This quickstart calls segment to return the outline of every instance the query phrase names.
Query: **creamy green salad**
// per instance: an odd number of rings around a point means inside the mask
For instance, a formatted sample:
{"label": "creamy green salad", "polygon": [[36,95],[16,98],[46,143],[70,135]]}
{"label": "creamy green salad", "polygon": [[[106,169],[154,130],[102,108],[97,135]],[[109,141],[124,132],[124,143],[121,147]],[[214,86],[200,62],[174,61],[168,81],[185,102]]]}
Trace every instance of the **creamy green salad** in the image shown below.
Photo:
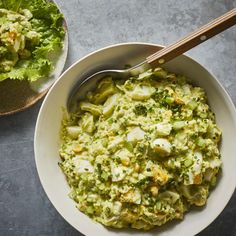
{"label": "creamy green salad", "polygon": [[63,18],[56,5],[45,0],[0,0],[0,81],[7,79],[13,79],[34,81],[42,77],[48,76],[53,66],[53,63],[51,59],[53,53],[62,47],[62,41],[64,37],[64,29],[62,26],[62,20]]}
{"label": "creamy green salad", "polygon": [[77,112],[65,116],[62,123],[61,136],[62,142],[60,150],[61,161],[59,164],[64,173],[71,188],[70,196],[77,204],[78,209],[96,221],[108,226],[119,228],[128,227],[147,230],[164,224],[174,219],[183,219],[185,213],[193,205],[199,207],[205,205],[211,188],[216,184],[217,176],[221,168],[221,163],[218,145],[221,138],[221,132],[215,122],[214,113],[210,110],[205,92],[202,88],[191,85],[184,76],[170,73],[161,68],[156,68],[125,80],[115,80],[110,77],[104,78],[99,84],[96,90],[87,94],[87,98],[79,103]]}

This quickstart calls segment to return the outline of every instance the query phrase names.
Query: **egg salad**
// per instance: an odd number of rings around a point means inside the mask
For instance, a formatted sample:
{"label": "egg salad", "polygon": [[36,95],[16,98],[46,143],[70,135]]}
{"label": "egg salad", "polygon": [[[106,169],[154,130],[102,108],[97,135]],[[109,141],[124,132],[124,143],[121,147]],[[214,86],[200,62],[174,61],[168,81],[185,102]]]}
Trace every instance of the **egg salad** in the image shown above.
{"label": "egg salad", "polygon": [[66,115],[62,121],[60,154],[61,158],[60,166],[66,177],[71,190],[70,196],[76,203],[78,209],[96,221],[106,226],[118,228],[131,228],[148,230],[154,227],[162,225],[174,219],[183,219],[184,213],[194,206],[200,207],[205,205],[211,188],[215,186],[218,174],[222,164],[218,147],[221,137],[221,132],[215,122],[215,117],[208,104],[206,95],[203,89],[192,85],[184,76],[173,74],[161,68],[155,68],[125,80],[114,79],[110,77],[103,78],[98,85],[96,90],[88,93],[86,100],[78,102],[78,107],[75,113]]}
{"label": "egg salad", "polygon": [[56,56],[56,52],[58,52],[62,49],[65,32],[64,28],[62,24],[63,16],[55,4],[50,1],[42,0],[0,0],[0,82],[8,79],[21,80],[25,80],[32,82],[42,78],[48,77],[53,68],[55,63],[52,59]]}

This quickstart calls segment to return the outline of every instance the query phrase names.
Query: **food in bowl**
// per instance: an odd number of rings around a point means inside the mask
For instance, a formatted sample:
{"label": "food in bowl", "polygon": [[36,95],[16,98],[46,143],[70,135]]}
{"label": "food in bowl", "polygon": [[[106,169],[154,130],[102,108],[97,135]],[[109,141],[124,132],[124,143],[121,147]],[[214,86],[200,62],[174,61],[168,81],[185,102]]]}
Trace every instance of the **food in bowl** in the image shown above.
{"label": "food in bowl", "polygon": [[216,184],[218,174],[221,168],[220,152],[218,147],[221,136],[221,132],[215,122],[215,118],[207,103],[207,98],[204,90],[189,83],[185,77],[168,72],[161,68],[156,68],[125,80],[114,79],[110,77],[104,78],[99,84],[96,90],[87,94],[87,98],[79,103],[77,112],[65,116],[62,122],[60,155],[61,159],[60,166],[64,173],[71,188],[70,196],[77,204],[78,209],[96,221],[108,226],[119,228],[132,228],[148,230],[154,227],[175,219],[183,219],[185,211],[190,210],[191,206],[201,206],[205,205],[211,188]]}
{"label": "food in bowl", "polygon": [[38,0],[28,1],[24,0],[20,1],[16,0],[10,1],[4,0],[0,2],[0,81],[8,79],[13,79],[35,81],[43,77],[47,77],[51,71],[53,67],[52,57],[55,52],[62,48],[62,43],[65,34],[62,22],[63,17],[56,5],[54,3],[43,0]]}

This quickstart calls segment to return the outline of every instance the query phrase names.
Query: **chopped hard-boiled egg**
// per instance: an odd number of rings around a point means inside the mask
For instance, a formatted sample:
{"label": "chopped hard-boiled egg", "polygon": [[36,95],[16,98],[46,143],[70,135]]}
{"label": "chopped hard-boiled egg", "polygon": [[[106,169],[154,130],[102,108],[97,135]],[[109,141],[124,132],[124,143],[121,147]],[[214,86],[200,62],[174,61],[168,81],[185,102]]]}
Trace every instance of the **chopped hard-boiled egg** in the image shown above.
{"label": "chopped hard-boiled egg", "polygon": [[126,174],[127,168],[123,167],[122,165],[118,165],[113,162],[110,162],[111,171],[112,179],[113,182],[117,182],[123,180],[125,178]]}
{"label": "chopped hard-boiled egg", "polygon": [[139,127],[136,127],[130,131],[127,135],[127,141],[132,142],[136,142],[144,139],[146,133]]}
{"label": "chopped hard-boiled egg", "polygon": [[83,157],[77,156],[73,158],[73,164],[74,162],[76,172],[80,174],[83,173],[90,173],[94,172],[94,168],[91,164],[90,161],[83,159],[81,158]]}
{"label": "chopped hard-boiled egg", "polygon": [[154,94],[156,90],[154,89],[156,88],[144,85],[139,85],[141,86],[136,86],[133,91],[129,93],[129,94],[133,100],[137,100],[140,101],[145,100],[150,98],[152,94]]}
{"label": "chopped hard-boiled egg", "polygon": [[80,126],[69,126],[67,127],[66,128],[67,132],[70,137],[73,138],[78,138],[78,137],[82,130]]}
{"label": "chopped hard-boiled egg", "polygon": [[105,116],[107,116],[111,115],[116,106],[118,102],[119,94],[115,94],[113,95],[107,99],[103,106],[103,115]]}
{"label": "chopped hard-boiled egg", "polygon": [[113,139],[112,139],[110,143],[107,148],[109,151],[114,151],[118,149],[119,145],[123,143],[124,141],[122,137],[117,137]]}
{"label": "chopped hard-boiled egg", "polygon": [[152,147],[153,151],[161,155],[162,156],[168,156],[171,152],[171,147],[172,147],[170,142],[166,139],[162,138],[157,138],[159,139],[155,139],[151,144],[151,149]]}
{"label": "chopped hard-boiled egg", "polygon": [[172,125],[168,123],[162,122],[155,125],[155,133],[160,136],[165,136],[169,135],[172,129]]}

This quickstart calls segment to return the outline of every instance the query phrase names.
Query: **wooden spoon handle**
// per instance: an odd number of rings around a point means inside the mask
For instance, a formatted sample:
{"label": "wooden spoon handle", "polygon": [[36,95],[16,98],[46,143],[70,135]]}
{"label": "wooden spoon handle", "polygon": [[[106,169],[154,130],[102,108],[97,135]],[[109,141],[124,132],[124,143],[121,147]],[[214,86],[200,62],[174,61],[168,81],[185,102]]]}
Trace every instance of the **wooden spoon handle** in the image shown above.
{"label": "wooden spoon handle", "polygon": [[161,65],[174,58],[180,55],[203,42],[225,30],[230,27],[236,24],[236,8],[234,8],[234,9],[228,12],[216,19],[203,26],[197,30],[191,33],[182,39],[171,45],[166,47],[163,49],[153,54],[146,58],[146,60],[150,65],[155,66]]}

